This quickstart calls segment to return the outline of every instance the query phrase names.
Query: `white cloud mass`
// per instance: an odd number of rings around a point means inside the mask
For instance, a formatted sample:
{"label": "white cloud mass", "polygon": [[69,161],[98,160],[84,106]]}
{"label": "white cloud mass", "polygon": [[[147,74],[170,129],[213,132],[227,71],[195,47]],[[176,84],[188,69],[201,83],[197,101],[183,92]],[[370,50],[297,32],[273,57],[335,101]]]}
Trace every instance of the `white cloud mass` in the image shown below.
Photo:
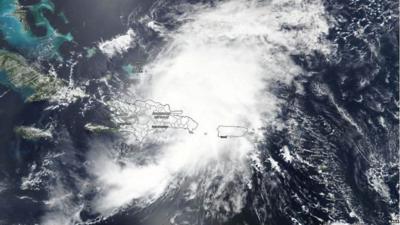
{"label": "white cloud mass", "polygon": [[112,39],[105,41],[99,42],[98,47],[102,53],[111,58],[117,54],[122,54],[126,52],[131,48],[135,47],[135,39],[136,35],[134,31],[131,29],[129,29],[126,34],[117,36]]}
{"label": "white cloud mass", "polygon": [[[103,193],[96,201],[97,211],[106,214],[135,200],[150,203],[159,197],[181,177],[202,177],[206,182],[201,185],[197,184],[193,185],[193,194],[208,188],[215,177],[222,176],[217,189],[209,203],[213,205],[224,206],[224,201],[231,201],[230,211],[239,212],[245,199],[241,190],[231,194],[230,200],[219,199],[229,182],[235,182],[235,175],[240,173],[241,185],[251,178],[251,161],[257,161],[257,140],[263,139],[259,128],[272,123],[279,110],[279,101],[270,90],[271,85],[278,81],[287,84],[303,70],[292,61],[291,55],[301,53],[306,54],[316,50],[328,55],[330,47],[324,39],[329,27],[321,1],[291,0],[254,1],[242,0],[232,0],[219,2],[216,6],[202,5],[186,5],[187,12],[174,18],[184,23],[180,27],[164,34],[169,41],[153,61],[145,66],[145,80],[131,88],[144,99],[151,99],[170,105],[175,109],[181,110],[200,124],[194,134],[171,130],[162,135],[153,137],[153,141],[162,143],[159,155],[152,162],[142,165],[128,163],[123,167],[103,156],[96,155],[93,160],[97,162],[92,171],[97,177]],[[238,138],[222,139],[217,136],[218,125],[239,126],[254,129],[254,135]]]}

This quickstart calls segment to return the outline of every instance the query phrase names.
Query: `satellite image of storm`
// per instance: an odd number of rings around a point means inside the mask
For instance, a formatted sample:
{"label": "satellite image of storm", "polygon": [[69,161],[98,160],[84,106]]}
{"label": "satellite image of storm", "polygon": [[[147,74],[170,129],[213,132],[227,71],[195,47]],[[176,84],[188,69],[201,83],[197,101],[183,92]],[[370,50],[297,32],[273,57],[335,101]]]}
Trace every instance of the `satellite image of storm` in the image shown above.
{"label": "satellite image of storm", "polygon": [[399,0],[0,0],[0,225],[400,225],[399,182]]}

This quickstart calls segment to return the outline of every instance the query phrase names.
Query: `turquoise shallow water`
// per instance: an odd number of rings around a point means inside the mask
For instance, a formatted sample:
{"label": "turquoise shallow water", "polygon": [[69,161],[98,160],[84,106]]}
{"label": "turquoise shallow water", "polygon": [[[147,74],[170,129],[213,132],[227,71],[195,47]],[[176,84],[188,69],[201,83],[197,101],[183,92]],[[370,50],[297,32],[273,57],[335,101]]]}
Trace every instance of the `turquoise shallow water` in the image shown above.
{"label": "turquoise shallow water", "polygon": [[123,65],[122,67],[127,76],[131,77],[132,76],[133,76],[135,72],[135,68],[130,64],[125,64],[127,65]]}
{"label": "turquoise shallow water", "polygon": [[[0,30],[2,38],[14,48],[25,55],[32,58],[36,57],[48,59],[53,58],[61,59],[59,49],[62,44],[73,40],[72,34],[61,34],[54,28],[52,26],[48,20],[44,15],[45,10],[46,11],[54,12],[54,4],[49,0],[42,0],[38,3],[33,5],[20,7],[17,0],[0,0]],[[46,35],[39,37],[34,35],[24,22],[24,19],[19,15],[22,15],[24,10],[29,11],[33,16],[35,25],[44,28],[46,31]]]}

